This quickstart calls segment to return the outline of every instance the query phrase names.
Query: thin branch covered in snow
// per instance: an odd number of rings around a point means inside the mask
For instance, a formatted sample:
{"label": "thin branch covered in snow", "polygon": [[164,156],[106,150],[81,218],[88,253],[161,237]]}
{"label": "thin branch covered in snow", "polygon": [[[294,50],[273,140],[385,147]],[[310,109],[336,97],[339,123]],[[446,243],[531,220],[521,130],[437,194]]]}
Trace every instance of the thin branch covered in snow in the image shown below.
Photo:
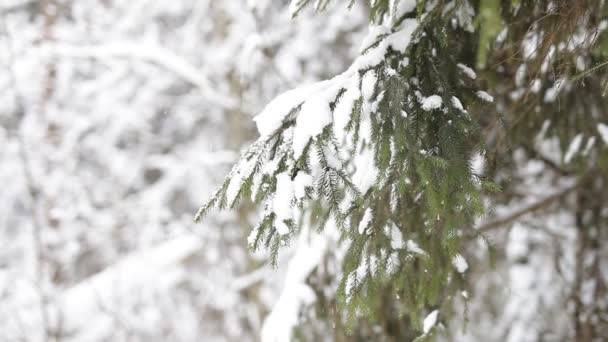
{"label": "thin branch covered in snow", "polygon": [[115,58],[120,58],[140,60],[154,64],[171,72],[178,76],[185,81],[199,88],[203,97],[212,104],[224,109],[233,109],[236,105],[236,101],[231,97],[216,90],[211,81],[205,76],[205,70],[196,67],[177,55],[165,48],[155,44],[144,44],[136,42],[116,42],[100,45],[82,46],[53,43],[49,43],[41,46],[40,48],[43,54],[47,54],[59,57],[82,58],[91,58],[103,60]]}

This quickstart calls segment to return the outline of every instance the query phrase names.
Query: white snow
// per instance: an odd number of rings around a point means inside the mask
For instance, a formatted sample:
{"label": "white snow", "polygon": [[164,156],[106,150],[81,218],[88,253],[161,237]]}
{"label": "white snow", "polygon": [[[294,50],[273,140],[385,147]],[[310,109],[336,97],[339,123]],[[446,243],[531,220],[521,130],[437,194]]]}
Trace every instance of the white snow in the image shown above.
{"label": "white snow", "polygon": [[564,87],[566,84],[566,80],[564,79],[560,79],[556,80],[552,87],[546,90],[544,97],[544,102],[547,103],[551,103],[555,101],[560,92]]}
{"label": "white snow", "polygon": [[508,33],[508,28],[504,27],[506,28],[502,29],[496,37],[496,43],[500,44],[504,42],[506,40]]}
{"label": "white snow", "polygon": [[515,74],[515,83],[517,87],[521,87],[524,85],[525,79],[527,72],[527,64],[523,63],[521,64],[520,64]]}
{"label": "white snow", "polygon": [[292,17],[303,7],[301,6],[305,3],[301,0],[291,0],[289,4],[289,12]]}
{"label": "white snow", "polygon": [[451,97],[451,101],[454,107],[461,111],[465,112],[464,108],[461,102],[457,97],[453,96]]}
{"label": "white snow", "polygon": [[464,273],[468,268],[468,264],[465,258],[460,254],[456,254],[452,260],[452,264],[456,269],[459,273]]}
{"label": "white snow", "polygon": [[262,138],[270,136],[273,133],[280,127],[285,117],[293,110],[313,94],[324,89],[330,81],[324,81],[299,87],[288,91],[278,96],[269,103],[266,106],[261,113],[254,117],[257,128]]}
{"label": "white snow", "polygon": [[389,10],[390,16],[393,21],[400,19],[404,15],[411,12],[416,9],[416,0],[389,0]]}
{"label": "white snow", "polygon": [[306,280],[322,261],[330,246],[334,245],[339,238],[339,234],[333,223],[329,222],[324,231],[320,234],[310,230],[309,225],[305,224],[300,232],[295,252],[289,263],[287,272],[281,294],[264,322],[261,333],[261,342],[286,342],[291,341],[292,330],[298,324],[301,310],[306,306],[313,303],[316,297],[311,288],[306,284]]}
{"label": "white snow", "polygon": [[294,180],[294,193],[297,200],[301,200],[305,197],[306,193],[306,189],[307,187],[311,187],[313,184],[313,180],[312,176],[308,174],[303,172],[299,172],[296,176]]}
{"label": "white snow", "polygon": [[250,9],[255,10],[259,12],[264,12],[269,6],[269,4],[270,0],[247,0],[247,5]]}
{"label": "white snow", "polygon": [[91,58],[102,59],[122,58],[135,60],[139,60],[156,65],[173,73],[188,82],[198,87],[201,91],[201,95],[205,97],[209,102],[221,107],[229,109],[234,108],[236,104],[233,98],[217,91],[213,84],[206,76],[204,71],[192,65],[169,50],[160,45],[129,41],[120,41],[101,45],[79,45],[77,46],[68,44],[46,43],[40,46],[40,53],[45,56],[55,56],[75,58]]}
{"label": "white snow", "polygon": [[363,257],[362,257],[356,270],[352,271],[348,276],[345,285],[345,292],[347,303],[351,300],[353,293],[352,291],[354,286],[364,281],[368,274],[374,275],[376,271],[376,265],[377,259],[375,255],[371,255],[369,262],[369,270],[367,264]]}
{"label": "white snow", "polygon": [[367,208],[362,219],[359,224],[358,229],[359,234],[363,234],[366,230],[370,224],[373,218],[373,214],[371,208]]}
{"label": "white snow", "polygon": [[244,179],[250,175],[253,170],[256,160],[253,158],[249,160],[243,160],[235,166],[233,170],[230,174],[231,178],[228,187],[226,191],[226,196],[228,204],[231,205],[234,201],[239,192],[241,186]]}
{"label": "white snow", "polygon": [[370,25],[370,26],[366,35],[363,39],[360,46],[360,52],[362,53],[369,48],[380,39],[381,36],[385,35],[390,34],[390,30],[388,27],[381,25]]}
{"label": "white snow", "polygon": [[458,63],[457,66],[466,76],[473,80],[475,80],[477,76],[474,70],[470,67],[461,63]]}
{"label": "white snow", "polygon": [[362,77],[361,92],[362,94],[364,99],[370,101],[374,93],[376,87],[377,79],[376,73],[374,70],[370,70],[364,74],[363,79]]}
{"label": "white snow", "polygon": [[529,31],[526,36],[522,42],[523,58],[529,60],[533,59],[537,55],[537,51],[539,47],[540,39],[541,38],[539,33],[535,31]]}
{"label": "white snow", "polygon": [[541,81],[537,78],[533,80],[530,86],[530,91],[533,93],[537,93],[540,91],[541,87]]}
{"label": "white snow", "polygon": [[[126,256],[119,262],[106,268],[73,286],[66,289],[55,298],[52,312],[48,312],[52,318],[61,319],[62,328],[79,337],[97,328],[107,329],[106,314],[104,310],[115,308],[118,299],[135,296],[141,288],[153,282],[158,286],[169,286],[180,281],[184,276],[183,268],[185,260],[202,248],[201,240],[194,235],[190,234],[171,239],[151,248],[141,250]],[[41,324],[37,315],[39,309],[36,303],[26,303],[26,305],[17,308],[13,315],[24,319],[22,328],[27,329],[37,328]]]}
{"label": "white snow", "polygon": [[[350,117],[353,102],[359,97],[359,91],[353,86],[358,79],[358,74],[360,70],[375,66],[382,61],[389,47],[400,52],[405,52],[411,41],[412,35],[418,26],[418,21],[414,19],[405,19],[399,28],[380,41],[378,45],[368,49],[354,61],[350,68],[340,75],[328,80],[297,88],[281,94],[268,104],[254,119],[262,139],[267,138],[279,128],[288,114],[301,105],[300,111],[297,115],[293,139],[294,158],[298,158],[309,140],[322,132],[323,128],[329,124],[335,119],[337,123],[335,130],[338,138],[343,137],[343,128]],[[377,81],[377,76],[374,71],[369,71],[363,76],[361,94],[368,100],[373,96]],[[366,47],[378,40],[380,36],[389,32],[386,28],[371,26],[368,35],[364,40],[363,46]],[[347,91],[340,100],[333,116],[329,107],[329,103],[334,100],[338,93],[343,87],[347,87]]]}
{"label": "white snow", "polygon": [[328,99],[321,96],[314,96],[303,103],[297,118],[293,136],[293,146],[294,158],[298,159],[306,146],[306,145],[310,139],[320,134],[326,126],[332,122],[332,115]]}
{"label": "white snow", "polygon": [[104,302],[108,305],[113,299],[108,297],[117,296],[116,294],[112,295],[106,290],[111,288],[116,291],[118,285],[121,293],[126,296],[135,291],[144,284],[162,275],[167,268],[176,267],[188,257],[201,248],[201,242],[195,235],[185,235],[165,242],[154,248],[135,253],[124,259],[118,264],[108,268],[83,282],[67,290],[62,297],[60,301],[64,311],[62,316],[64,327],[68,329],[86,324],[93,312],[100,313],[98,308],[103,307]]}
{"label": "white snow", "polygon": [[396,250],[404,248],[403,234],[401,232],[398,227],[394,225],[391,225],[386,228],[390,230],[389,231],[388,235],[390,236],[391,246],[391,248]]}
{"label": "white snow", "polygon": [[[418,28],[419,22],[415,19],[405,19],[398,30],[388,35],[387,37],[380,41],[378,45],[371,49],[367,49],[365,53],[358,58],[354,64],[359,69],[363,69],[376,66],[384,60],[384,57],[389,47],[396,51],[403,53],[410,44],[414,31]],[[363,48],[365,49],[378,40],[379,35],[388,33],[387,28],[375,26],[370,29],[369,35],[364,40]]]}
{"label": "white snow", "polygon": [[357,154],[354,158],[354,164],[356,168],[355,172],[352,177],[352,181],[353,183],[361,193],[366,193],[375,183],[378,173],[374,160],[372,151],[367,149]]}
{"label": "white snow", "polygon": [[289,233],[289,227],[284,222],[284,220],[292,219],[292,210],[291,203],[294,193],[293,184],[287,172],[283,172],[277,176],[276,192],[273,201],[273,211],[276,215],[275,222],[278,233],[282,235],[285,235]]}
{"label": "white snow", "polygon": [[540,130],[538,134],[535,138],[535,141],[538,143],[542,142],[543,139],[545,139],[546,134],[551,125],[551,120],[549,119],[545,119],[547,120],[544,120]]}
{"label": "white snow", "polygon": [[414,241],[410,239],[411,240],[407,240],[406,244],[406,248],[410,253],[422,255],[426,255],[426,252]]}
{"label": "white snow", "polygon": [[422,100],[422,109],[428,111],[437,109],[441,107],[443,102],[441,97],[438,95],[432,95],[428,97],[427,97]]}
{"label": "white snow", "polygon": [[391,47],[394,50],[399,52],[404,53],[408,46],[410,45],[414,31],[418,28],[419,24],[418,20],[409,18],[403,21],[399,30],[387,37],[387,45]]}
{"label": "white snow", "polygon": [[591,136],[587,141],[586,145],[582,153],[583,156],[587,156],[595,144],[596,140],[596,138],[595,136]]}
{"label": "white snow", "polygon": [[490,103],[494,102],[494,97],[487,93],[488,92],[482,91],[481,90],[476,93],[478,97],[479,98],[484,101]]}
{"label": "white snow", "polygon": [[485,170],[486,163],[485,158],[483,153],[477,152],[476,151],[471,158],[470,163],[472,173],[480,176],[484,174]]}
{"label": "white snow", "polygon": [[608,144],[608,125],[602,123],[598,123],[597,128],[600,135],[605,144]]}
{"label": "white snow", "polygon": [[428,334],[432,328],[436,325],[438,317],[439,311],[435,310],[433,311],[427,315],[423,321],[423,332],[424,334]]}
{"label": "white snow", "polygon": [[[348,70],[332,79],[297,88],[281,94],[268,104],[254,119],[262,139],[267,138],[279,128],[288,114],[301,105],[300,111],[297,115],[293,139],[294,158],[298,158],[309,140],[320,133],[333,119],[329,106],[342,88],[352,89],[353,80],[358,79],[358,74],[360,70],[375,66],[383,60],[388,47],[404,53],[411,40],[411,36],[418,25],[417,19],[407,19],[401,24],[401,28],[382,39],[378,45],[368,50],[357,58]],[[351,111],[348,106],[358,95],[357,91],[351,90],[344,99],[344,103],[335,115],[343,126]],[[369,100],[372,95],[378,78],[372,70],[365,74],[362,84],[363,95]],[[378,28],[371,28],[366,42],[375,41],[382,32],[387,32]]]}
{"label": "white snow", "polygon": [[583,140],[583,135],[584,134],[580,133],[574,137],[569,146],[564,158],[564,162],[566,163],[570,163],[574,157],[579,151]]}

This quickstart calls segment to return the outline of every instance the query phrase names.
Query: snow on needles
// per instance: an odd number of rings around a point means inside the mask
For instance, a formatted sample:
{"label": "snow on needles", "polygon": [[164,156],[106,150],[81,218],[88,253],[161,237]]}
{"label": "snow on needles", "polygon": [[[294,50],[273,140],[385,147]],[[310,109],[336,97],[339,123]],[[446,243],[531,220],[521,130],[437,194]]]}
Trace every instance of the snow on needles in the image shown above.
{"label": "snow on needles", "polygon": [[367,208],[362,219],[359,224],[358,229],[359,234],[363,234],[369,226],[372,221],[373,217],[372,211],[371,208]]}
{"label": "snow on needles", "polygon": [[424,334],[428,334],[432,328],[436,325],[439,313],[438,310],[435,310],[426,316],[423,322],[423,332]]}
{"label": "snow on needles", "polygon": [[494,97],[486,92],[481,90],[476,92],[476,94],[478,98],[484,101],[489,103],[493,103],[494,101]]}
{"label": "snow on needles", "polygon": [[564,158],[564,162],[566,163],[570,163],[574,157],[579,151],[582,143],[583,138],[583,134],[579,133],[574,137],[569,146]]}
{"label": "snow on needles", "polygon": [[406,243],[406,248],[408,252],[415,254],[422,255],[426,255],[426,253],[416,242],[412,240],[408,240]]}
{"label": "snow on needles", "polygon": [[363,96],[366,100],[370,100],[372,99],[377,82],[377,79],[376,72],[373,70],[366,72],[362,79],[361,91]]}
{"label": "snow on needles", "polygon": [[439,108],[441,107],[443,102],[441,97],[438,95],[432,95],[428,97],[427,97],[422,100],[422,108],[426,111],[434,110]]}
{"label": "snow on needles", "polygon": [[468,268],[468,264],[465,258],[460,254],[456,254],[452,260],[452,264],[460,274],[465,273]]}
{"label": "snow on needles", "polygon": [[[399,29],[389,34],[372,48],[366,48],[362,53],[345,72],[331,79],[300,87],[290,90],[278,96],[265,107],[262,112],[254,118],[257,127],[262,139],[266,139],[274,133],[282,124],[288,115],[300,107],[294,135],[294,150],[297,158],[310,138],[321,133],[323,128],[334,120],[329,109],[329,103],[334,100],[341,89],[348,89],[359,84],[350,81],[358,77],[358,71],[376,66],[382,62],[389,47],[396,51],[404,53],[411,41],[413,33],[419,25],[417,19],[405,19]],[[365,41],[373,45],[379,39],[387,32],[386,27],[382,30],[372,27]],[[370,94],[370,87],[375,86],[375,75],[368,72],[369,76],[365,84],[365,94]]]}
{"label": "snow on needles", "polygon": [[474,70],[468,66],[461,63],[458,63],[457,66],[466,76],[473,80],[475,80],[477,76]]}
{"label": "snow on needles", "polygon": [[[381,30],[372,26],[365,41],[373,45],[365,50],[344,73],[327,80],[294,89],[281,94],[268,104],[261,113],[254,118],[260,135],[260,141],[265,141],[278,131],[285,121],[295,115],[295,124],[292,135],[292,150],[294,159],[300,158],[310,140],[316,138],[329,125],[333,123],[333,133],[341,143],[345,135],[345,127],[351,116],[353,104],[362,96],[368,104],[374,95],[378,80],[378,76],[375,71],[367,71],[360,80],[360,71],[381,64],[389,48],[404,54],[412,39],[412,35],[418,26],[417,19],[404,19],[399,28],[389,33],[386,28]],[[357,169],[353,175],[353,183],[363,192],[367,191],[375,181],[378,172],[375,167],[372,153],[368,151],[358,154],[355,161]],[[285,197],[289,190],[289,196],[294,196],[293,184],[288,186],[287,175],[283,175],[277,186],[277,191],[287,191],[276,196],[273,205],[282,234],[288,231],[282,220],[291,218],[283,209],[289,201]],[[361,124],[361,134],[369,134],[369,115],[373,105],[369,104]],[[305,188],[300,185],[295,188],[296,198],[301,199],[305,196]],[[337,103],[333,112],[330,107],[342,90],[345,90]],[[436,106],[437,98],[441,106],[441,97],[431,97],[432,103],[426,104],[432,107]],[[229,192],[232,199],[237,194],[231,181]],[[313,183],[316,176],[313,171],[312,179],[303,178],[306,184]],[[244,165],[241,172],[249,170],[249,165]]]}
{"label": "snow on needles", "polygon": [[286,116],[314,93],[324,90],[330,81],[324,81],[299,87],[288,91],[278,96],[274,99],[253,119],[262,138],[266,138],[276,131],[281,125]]}
{"label": "snow on needles", "polygon": [[461,102],[456,96],[452,96],[451,99],[452,105],[457,109],[463,112],[467,112],[466,111],[463,106]]}
{"label": "snow on needles", "polygon": [[[322,133],[323,129],[332,122],[332,114],[328,103],[333,99],[326,96],[313,96],[302,105],[300,112],[296,120],[296,124],[293,139],[293,144],[294,158],[297,159],[300,157],[310,138],[314,137]],[[335,95],[333,92],[329,95]]]}
{"label": "snow on needles", "polygon": [[390,16],[392,20],[399,20],[404,14],[412,12],[416,9],[416,0],[390,0],[388,8],[390,12]]}
{"label": "snow on needles", "polygon": [[313,185],[313,181],[312,177],[308,174],[301,172],[299,172],[295,178],[294,181],[294,193],[297,200],[301,200],[305,197],[306,193],[306,189],[307,187],[311,187]]}
{"label": "snow on needles", "polygon": [[285,171],[277,176],[277,187],[275,196],[273,200],[273,211],[276,216],[276,225],[278,233],[282,235],[285,235],[289,233],[289,227],[284,221],[292,218],[292,212],[291,203],[294,193],[294,186],[289,176]]}
{"label": "snow on needles", "polygon": [[[350,119],[354,103],[362,98],[366,105],[361,117],[361,135],[371,135],[371,121],[370,116],[373,112],[373,101],[379,78],[375,71],[366,71],[361,78],[361,71],[371,69],[384,61],[389,48],[398,52],[405,53],[418,26],[417,19],[403,19],[399,27],[392,30],[378,27],[371,27],[362,53],[345,72],[330,79],[291,90],[280,95],[267,105],[261,113],[254,118],[261,137],[259,141],[266,141],[280,131],[286,142],[291,139],[292,157],[296,160],[301,157],[310,141],[316,138],[329,125],[333,125],[333,133],[340,143],[345,143],[346,133],[345,128]],[[309,232],[305,224],[300,233],[300,241],[295,257],[291,260],[288,274],[282,295],[264,324],[262,335],[263,341],[286,341],[290,339],[291,330],[298,322],[300,308],[314,301],[314,294],[305,283],[306,277],[315,268],[327,245],[331,229],[326,228],[321,236]],[[293,199],[300,200],[306,197],[306,188],[315,183],[318,168],[311,164],[312,174],[298,173],[292,181],[287,172],[277,175],[276,194],[269,205],[276,216],[275,220],[279,234],[289,234],[289,228],[285,221],[293,218]],[[365,192],[375,184],[378,173],[373,157],[373,153],[367,148],[354,156],[353,163],[356,167],[352,176],[353,183],[360,191]],[[373,219],[372,209],[366,209],[358,230],[363,234]],[[326,156],[329,164],[339,164],[339,156],[330,150]],[[285,121],[295,119],[294,130],[280,130]],[[400,11],[415,9],[413,1],[403,1]],[[329,106],[341,94],[332,111]],[[296,8],[297,2],[291,1],[292,9]],[[317,163],[316,158],[311,158],[311,163]]]}
{"label": "snow on needles", "polygon": [[600,135],[605,144],[608,144],[608,125],[602,123],[598,123],[597,128]]}

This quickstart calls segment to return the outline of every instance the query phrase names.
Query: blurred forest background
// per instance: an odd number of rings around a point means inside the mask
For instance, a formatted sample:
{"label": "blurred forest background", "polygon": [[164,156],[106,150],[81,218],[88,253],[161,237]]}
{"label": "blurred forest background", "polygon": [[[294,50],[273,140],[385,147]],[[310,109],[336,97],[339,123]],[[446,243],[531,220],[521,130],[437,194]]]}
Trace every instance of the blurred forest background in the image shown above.
{"label": "blurred forest background", "polygon": [[[282,250],[276,270],[267,265],[267,251],[250,252],[247,239],[259,213],[250,205],[209,215],[201,224],[193,224],[193,215],[238,159],[240,150],[258,136],[252,119],[275,96],[298,85],[330,78],[344,71],[358,55],[369,24],[369,4],[357,0],[349,11],[344,1],[336,1],[319,13],[307,7],[293,20],[287,0],[131,0],[0,0],[0,341],[257,341],[263,336],[294,336],[306,341],[387,340],[388,329],[363,320],[347,338],[345,329],[327,317],[335,317],[332,279],[340,270],[333,245],[318,251],[323,261],[308,281],[322,310],[289,291],[311,292],[308,287],[289,286],[290,270],[298,267],[298,251],[316,246],[296,243]],[[608,119],[605,109],[605,68],[586,73],[608,55],[607,40],[597,40],[608,25],[604,11],[583,20],[590,25],[571,26],[564,39],[580,28],[580,39],[563,48],[570,53],[567,71],[562,60],[554,60],[549,44],[536,54],[542,39],[532,33],[532,21],[539,18],[519,13],[507,42],[497,13],[499,0],[475,2],[479,15],[474,23],[481,46],[469,64],[493,91],[501,116],[485,115],[486,107],[470,109],[493,141],[515,143],[488,152],[488,172],[504,189],[490,212],[509,221],[481,225],[492,239],[471,239],[464,250],[468,289],[455,304],[453,319],[445,323],[450,341],[560,341],[572,336],[573,325],[598,336],[608,331],[607,264],[606,233],[605,174],[585,197],[594,214],[586,214],[565,197],[574,191],[574,178],[604,159],[608,142]],[[590,106],[596,120],[590,122],[577,102],[583,94],[597,96]],[[520,125],[513,134],[500,130],[502,119]],[[588,231],[579,230],[589,215],[601,222]],[[561,110],[570,106],[581,109],[566,120]],[[524,51],[523,58],[507,59],[512,50]],[[554,125],[535,113],[551,113]],[[508,164],[504,172],[496,172],[496,163]],[[495,42],[502,48],[493,52],[487,48]],[[519,122],[519,113],[533,113]],[[542,208],[542,215],[524,215]],[[485,68],[506,61],[499,69]],[[494,229],[507,222],[510,229]],[[589,76],[584,88],[577,83]]]}
{"label": "blurred forest background", "polygon": [[264,254],[252,255],[247,248],[251,210],[217,215],[196,226],[192,219],[199,204],[226,175],[244,143],[252,141],[256,134],[252,116],[277,94],[299,83],[316,81],[341,71],[354,56],[368,20],[362,5],[345,12],[308,13],[292,21],[286,1],[225,1],[1,0],[0,5],[0,323],[0,341],[162,341],[258,340],[262,322],[280,293],[282,272],[266,266]]}

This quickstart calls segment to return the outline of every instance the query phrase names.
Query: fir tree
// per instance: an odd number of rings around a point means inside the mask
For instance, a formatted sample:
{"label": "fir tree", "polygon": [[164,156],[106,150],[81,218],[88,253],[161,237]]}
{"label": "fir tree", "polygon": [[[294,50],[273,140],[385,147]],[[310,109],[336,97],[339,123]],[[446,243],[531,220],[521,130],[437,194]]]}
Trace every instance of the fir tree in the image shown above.
{"label": "fir tree", "polygon": [[[559,204],[574,213],[581,243],[576,261],[581,263],[574,286],[580,289],[590,276],[605,284],[600,272],[600,241],[606,238],[608,131],[606,60],[608,36],[604,33],[608,6],[601,0],[564,1],[458,0],[450,1],[370,0],[370,28],[360,55],[346,72],[323,82],[297,88],[275,98],[255,119],[261,137],[245,151],[223,184],[199,210],[194,220],[198,221],[212,208],[233,208],[248,199],[259,205],[264,214],[250,236],[251,249],[263,248],[270,251],[270,264],[275,264],[281,247],[288,244],[306,224],[320,231],[335,226],[346,249],[336,296],[338,305],[346,320],[346,331],[356,334],[355,323],[362,319],[382,324],[384,336],[399,340],[426,339],[437,335],[452,310],[454,300],[467,302],[471,288],[464,252],[488,233],[524,215],[561,201],[570,194],[575,204]],[[569,183],[562,191],[504,217],[494,214],[492,206],[512,201],[524,181],[517,176],[522,160],[537,160],[553,171],[555,183]],[[584,319],[588,308],[577,302],[574,338],[591,341],[606,332],[606,324]],[[310,5],[321,11],[330,1],[292,0],[292,13],[296,15]],[[550,137],[557,143],[558,157],[545,155],[537,141]],[[583,265],[583,260],[596,252],[593,266]],[[607,309],[598,307],[587,313],[599,317]]]}

